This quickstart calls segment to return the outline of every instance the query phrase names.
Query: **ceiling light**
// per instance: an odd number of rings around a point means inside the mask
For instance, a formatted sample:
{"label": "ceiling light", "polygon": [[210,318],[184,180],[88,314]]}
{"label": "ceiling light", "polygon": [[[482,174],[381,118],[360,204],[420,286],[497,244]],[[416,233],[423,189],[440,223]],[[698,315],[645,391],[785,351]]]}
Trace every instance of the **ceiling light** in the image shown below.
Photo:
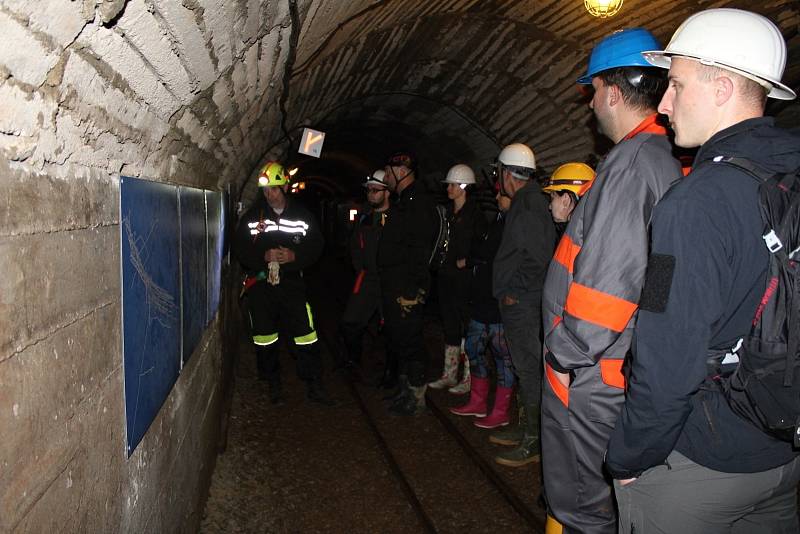
{"label": "ceiling light", "polygon": [[590,14],[596,17],[605,18],[613,16],[619,12],[623,4],[623,0],[584,0],[585,7]]}

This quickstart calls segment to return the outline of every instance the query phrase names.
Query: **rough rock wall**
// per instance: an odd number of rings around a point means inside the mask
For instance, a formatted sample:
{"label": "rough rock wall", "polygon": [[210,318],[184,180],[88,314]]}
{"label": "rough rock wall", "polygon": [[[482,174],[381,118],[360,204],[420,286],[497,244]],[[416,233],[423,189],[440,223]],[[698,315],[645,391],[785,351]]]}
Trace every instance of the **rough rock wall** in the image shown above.
{"label": "rough rock wall", "polygon": [[131,458],[126,458],[120,322],[119,174],[216,190],[248,174],[277,129],[277,96],[280,92],[290,27],[287,0],[127,0],[1,0],[0,5],[0,273],[0,490],[0,532],[174,532],[195,530],[217,443],[225,312],[212,322],[151,428]]}

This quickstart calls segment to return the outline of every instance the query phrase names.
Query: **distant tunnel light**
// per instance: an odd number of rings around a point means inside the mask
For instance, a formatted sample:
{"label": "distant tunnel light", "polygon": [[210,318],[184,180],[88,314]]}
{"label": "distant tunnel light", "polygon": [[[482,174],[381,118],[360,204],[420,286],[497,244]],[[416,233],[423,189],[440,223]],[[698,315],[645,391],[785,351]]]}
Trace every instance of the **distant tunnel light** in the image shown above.
{"label": "distant tunnel light", "polygon": [[358,210],[356,209],[350,209],[349,212],[349,220],[350,222],[354,222],[356,219],[358,212]]}
{"label": "distant tunnel light", "polygon": [[584,0],[585,7],[590,14],[596,17],[603,18],[607,18],[616,15],[620,10],[624,0]]}

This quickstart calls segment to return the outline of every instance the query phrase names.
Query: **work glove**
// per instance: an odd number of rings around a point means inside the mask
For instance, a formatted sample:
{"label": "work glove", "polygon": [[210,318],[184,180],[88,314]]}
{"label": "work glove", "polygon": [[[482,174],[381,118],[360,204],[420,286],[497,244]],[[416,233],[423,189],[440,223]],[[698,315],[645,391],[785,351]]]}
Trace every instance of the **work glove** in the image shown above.
{"label": "work glove", "polygon": [[401,311],[401,317],[404,317],[411,312],[413,307],[419,304],[424,304],[426,292],[422,289],[418,289],[416,296],[412,300],[402,296],[398,297],[396,300],[400,307]]}
{"label": "work glove", "polygon": [[267,278],[270,285],[276,285],[280,283],[280,264],[276,261],[271,261],[268,265],[268,276]]}

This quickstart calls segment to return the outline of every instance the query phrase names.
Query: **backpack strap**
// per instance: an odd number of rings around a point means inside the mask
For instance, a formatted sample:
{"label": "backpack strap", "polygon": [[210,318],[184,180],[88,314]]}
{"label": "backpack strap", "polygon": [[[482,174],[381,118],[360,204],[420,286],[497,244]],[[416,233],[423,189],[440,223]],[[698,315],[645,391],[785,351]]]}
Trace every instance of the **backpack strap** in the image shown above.
{"label": "backpack strap", "polygon": [[[777,177],[777,187],[788,191],[790,181],[794,179],[794,173],[789,173],[785,174],[769,171],[755,164],[748,159],[734,156],[716,156],[711,160],[715,163],[725,164],[742,170],[761,184],[774,177]],[[783,248],[783,244],[774,229],[768,226],[768,230],[762,237],[768,250],[773,254],[777,253]]]}
{"label": "backpack strap", "polygon": [[711,160],[715,163],[725,164],[739,169],[744,171],[759,182],[763,182],[777,174],[758,166],[748,159],[735,156],[724,156],[720,155],[715,157]]}

